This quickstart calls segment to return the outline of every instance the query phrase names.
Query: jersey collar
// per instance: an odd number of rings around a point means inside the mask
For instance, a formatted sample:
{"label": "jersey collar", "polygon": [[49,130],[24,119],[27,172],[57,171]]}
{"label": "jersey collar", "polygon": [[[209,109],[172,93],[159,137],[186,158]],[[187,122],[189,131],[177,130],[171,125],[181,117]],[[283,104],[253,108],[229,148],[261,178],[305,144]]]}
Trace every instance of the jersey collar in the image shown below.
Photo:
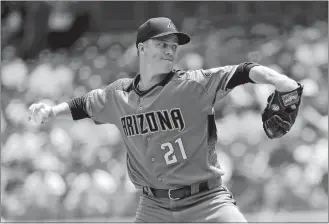
{"label": "jersey collar", "polygon": [[140,74],[136,75],[136,76],[133,81],[132,85],[132,89],[140,96],[143,96],[150,92],[158,86],[162,86],[163,87],[171,80],[175,73],[174,69],[173,71],[169,72],[163,80],[157,84],[151,87],[147,90],[143,91],[140,91],[138,88],[138,84],[140,80]]}

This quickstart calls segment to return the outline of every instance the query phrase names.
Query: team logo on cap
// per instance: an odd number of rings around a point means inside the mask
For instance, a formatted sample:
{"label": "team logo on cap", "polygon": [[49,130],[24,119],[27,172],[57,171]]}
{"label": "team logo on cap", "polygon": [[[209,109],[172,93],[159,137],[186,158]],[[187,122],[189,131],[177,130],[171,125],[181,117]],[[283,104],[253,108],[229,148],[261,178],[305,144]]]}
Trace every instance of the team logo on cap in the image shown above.
{"label": "team logo on cap", "polygon": [[177,30],[174,24],[170,21],[168,24],[167,28]]}

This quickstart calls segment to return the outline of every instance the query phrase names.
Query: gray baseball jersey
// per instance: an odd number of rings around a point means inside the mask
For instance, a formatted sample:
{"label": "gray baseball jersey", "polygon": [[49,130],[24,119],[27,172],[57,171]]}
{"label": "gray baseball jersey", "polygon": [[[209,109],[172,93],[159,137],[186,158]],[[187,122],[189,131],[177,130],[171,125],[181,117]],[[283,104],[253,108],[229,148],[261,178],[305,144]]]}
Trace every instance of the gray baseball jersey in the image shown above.
{"label": "gray baseball jersey", "polygon": [[217,160],[215,149],[217,138],[213,106],[216,100],[220,100],[232,90],[226,87],[231,77],[235,72],[238,66],[234,65],[215,68],[185,71],[175,70],[169,73],[163,81],[144,92],[140,92],[137,87],[140,78],[139,74],[133,79],[126,78],[117,80],[103,89],[93,90],[87,94],[85,109],[90,117],[96,123],[108,123],[115,124],[120,130],[127,149],[127,162],[128,172],[131,180],[137,188],[145,186],[161,189],[171,189],[219,177],[224,174]]}

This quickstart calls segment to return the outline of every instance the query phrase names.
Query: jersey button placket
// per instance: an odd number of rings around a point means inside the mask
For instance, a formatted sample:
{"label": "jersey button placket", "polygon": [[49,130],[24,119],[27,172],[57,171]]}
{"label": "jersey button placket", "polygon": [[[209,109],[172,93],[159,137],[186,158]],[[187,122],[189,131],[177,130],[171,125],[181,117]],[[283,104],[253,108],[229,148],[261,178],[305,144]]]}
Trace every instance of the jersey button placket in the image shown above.
{"label": "jersey button placket", "polygon": [[142,109],[142,104],[141,106],[143,99],[143,97],[141,97],[140,100],[140,102],[138,110],[141,111]]}

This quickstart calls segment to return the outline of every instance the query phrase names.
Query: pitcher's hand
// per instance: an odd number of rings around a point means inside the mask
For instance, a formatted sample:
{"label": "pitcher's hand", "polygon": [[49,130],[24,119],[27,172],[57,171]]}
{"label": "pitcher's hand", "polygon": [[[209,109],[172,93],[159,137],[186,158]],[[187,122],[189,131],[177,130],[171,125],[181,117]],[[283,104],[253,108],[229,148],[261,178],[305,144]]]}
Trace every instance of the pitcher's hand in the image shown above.
{"label": "pitcher's hand", "polygon": [[32,121],[37,124],[41,124],[46,123],[48,122],[49,118],[53,117],[54,115],[52,108],[52,107],[44,103],[37,103],[31,105],[28,110],[28,121]]}

